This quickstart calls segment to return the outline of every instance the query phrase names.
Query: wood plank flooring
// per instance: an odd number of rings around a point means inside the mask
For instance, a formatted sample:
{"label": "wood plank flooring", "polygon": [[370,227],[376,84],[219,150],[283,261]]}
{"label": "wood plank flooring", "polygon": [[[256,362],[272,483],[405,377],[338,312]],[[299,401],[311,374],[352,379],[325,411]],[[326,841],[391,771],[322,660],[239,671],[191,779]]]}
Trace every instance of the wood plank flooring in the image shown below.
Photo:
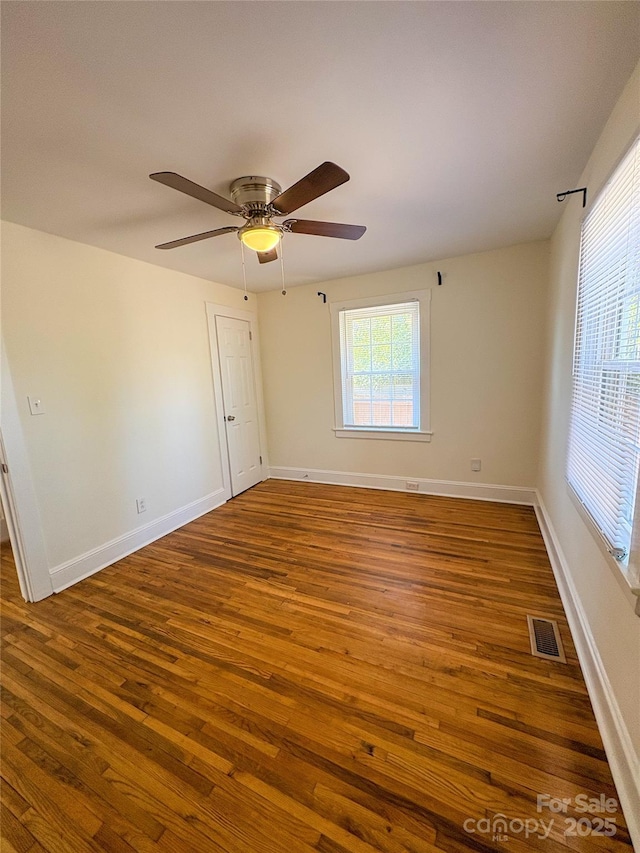
{"label": "wood plank flooring", "polygon": [[[526,507],[272,480],[53,598],[29,606],[20,598],[10,553],[3,555],[2,851],[26,853],[90,851],[300,853],[434,853],[438,851],[630,851],[630,843],[622,811],[601,815],[577,811],[575,797],[617,797],[534,513]],[[530,656],[526,613],[558,618],[568,663],[547,662]],[[537,794],[571,800],[566,813],[537,810]],[[589,832],[607,829],[603,817],[616,819],[614,837]]]}

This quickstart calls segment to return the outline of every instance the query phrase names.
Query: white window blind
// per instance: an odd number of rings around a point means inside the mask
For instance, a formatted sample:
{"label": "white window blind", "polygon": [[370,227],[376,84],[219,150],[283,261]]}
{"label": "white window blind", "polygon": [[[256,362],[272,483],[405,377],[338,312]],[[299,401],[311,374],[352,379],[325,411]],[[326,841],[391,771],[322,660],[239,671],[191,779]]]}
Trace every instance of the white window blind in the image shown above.
{"label": "white window blind", "polygon": [[623,560],[629,551],[640,455],[640,143],[638,139],[599,196],[582,226],[574,358],[573,387],[567,470],[568,481],[617,559]]}
{"label": "white window blind", "polygon": [[340,311],[340,344],[343,426],[347,428],[390,429],[411,431],[420,429],[420,305],[418,301]]}

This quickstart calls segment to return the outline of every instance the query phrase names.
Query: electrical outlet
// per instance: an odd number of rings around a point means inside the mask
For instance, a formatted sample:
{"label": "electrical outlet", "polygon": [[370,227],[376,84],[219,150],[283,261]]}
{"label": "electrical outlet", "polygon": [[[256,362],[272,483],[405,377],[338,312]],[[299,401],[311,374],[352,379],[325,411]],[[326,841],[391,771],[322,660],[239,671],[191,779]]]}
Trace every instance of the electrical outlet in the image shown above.
{"label": "electrical outlet", "polygon": [[136,499],[136,506],[138,514],[145,512],[147,508],[146,505],[146,498],[143,497]]}
{"label": "electrical outlet", "polygon": [[418,491],[419,489],[419,483],[416,481],[406,481],[406,489],[412,491]]}
{"label": "electrical outlet", "polygon": [[471,459],[471,471],[476,472],[480,472],[481,470],[481,459],[477,458],[473,459]]}

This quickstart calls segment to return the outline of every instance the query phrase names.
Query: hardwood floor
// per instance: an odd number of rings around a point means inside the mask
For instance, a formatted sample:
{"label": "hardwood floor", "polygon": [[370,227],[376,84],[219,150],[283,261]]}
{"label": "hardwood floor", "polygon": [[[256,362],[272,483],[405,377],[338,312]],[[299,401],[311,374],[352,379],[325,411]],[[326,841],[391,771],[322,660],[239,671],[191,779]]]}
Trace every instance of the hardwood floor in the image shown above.
{"label": "hardwood floor", "polygon": [[[526,507],[272,480],[250,490],[219,509],[56,596],[29,606],[20,598],[10,553],[3,555],[2,852],[113,851],[327,853],[528,850],[630,851],[622,810],[599,814],[579,812],[577,796],[617,798],[534,513]],[[526,613],[559,619],[567,665],[530,656]],[[572,800],[566,813],[537,810],[537,794]],[[616,819],[615,837],[584,833],[605,827],[603,817]]]}

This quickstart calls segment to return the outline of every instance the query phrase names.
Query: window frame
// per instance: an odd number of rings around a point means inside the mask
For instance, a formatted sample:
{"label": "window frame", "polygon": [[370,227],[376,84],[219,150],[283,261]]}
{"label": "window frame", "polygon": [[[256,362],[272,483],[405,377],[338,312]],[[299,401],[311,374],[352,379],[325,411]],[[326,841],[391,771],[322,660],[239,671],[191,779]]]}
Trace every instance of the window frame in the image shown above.
{"label": "window frame", "polygon": [[[429,394],[430,384],[430,312],[431,290],[418,290],[330,303],[335,419],[334,433],[337,438],[351,438],[431,442]],[[419,302],[419,386],[420,392],[419,429],[402,429],[395,427],[369,427],[345,426],[344,418],[342,388],[342,361],[340,323],[340,312],[357,309],[378,308],[414,301]]]}
{"label": "window frame", "polygon": [[[575,312],[572,347],[571,392],[565,463],[565,480],[569,497],[609,565],[615,569],[617,578],[624,579],[625,585],[635,595],[640,597],[640,474],[636,482],[636,496],[635,507],[631,521],[631,540],[625,557],[617,556],[607,537],[572,483],[568,475],[570,435],[572,430],[573,400],[577,367],[576,361],[578,340],[584,227],[592,212],[615,179],[621,166],[638,142],[639,137],[635,133],[631,141],[617,161],[590,201],[581,218],[580,225],[575,294]],[[602,359],[603,364],[610,363],[613,369],[617,363],[621,363],[621,359]]]}

